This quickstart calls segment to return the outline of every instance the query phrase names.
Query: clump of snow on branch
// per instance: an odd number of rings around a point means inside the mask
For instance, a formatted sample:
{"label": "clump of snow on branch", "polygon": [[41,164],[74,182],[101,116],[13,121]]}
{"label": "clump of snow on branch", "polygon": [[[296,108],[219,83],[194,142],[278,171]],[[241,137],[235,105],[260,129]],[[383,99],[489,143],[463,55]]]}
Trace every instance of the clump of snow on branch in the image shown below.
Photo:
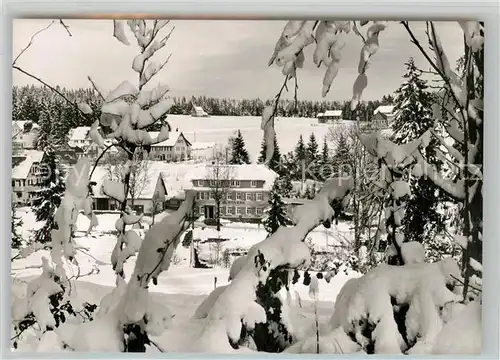
{"label": "clump of snow on branch", "polygon": [[351,105],[352,111],[356,108],[367,85],[367,78],[365,73],[369,65],[370,57],[376,53],[379,47],[379,35],[387,26],[387,21],[375,21],[367,28],[366,37],[362,35],[358,27],[364,27],[368,22],[364,21],[360,22],[352,21],[301,21],[293,20],[286,23],[280,37],[277,42],[273,53],[268,63],[270,66],[274,63],[283,68],[282,73],[286,76],[296,77],[296,68],[302,67],[304,62],[304,48],[315,43],[313,58],[313,63],[319,67],[323,65],[326,69],[323,81],[322,96],[325,97],[328,93],[334,80],[339,72],[343,49],[345,45],[344,36],[353,30],[363,41],[358,68],[358,76],[354,84]]}

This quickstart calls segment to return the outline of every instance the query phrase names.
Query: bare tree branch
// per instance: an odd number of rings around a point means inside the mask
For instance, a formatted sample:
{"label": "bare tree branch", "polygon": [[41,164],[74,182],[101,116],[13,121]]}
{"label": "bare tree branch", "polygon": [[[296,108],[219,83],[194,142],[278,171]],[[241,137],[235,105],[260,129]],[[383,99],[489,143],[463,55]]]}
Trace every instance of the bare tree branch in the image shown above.
{"label": "bare tree branch", "polygon": [[50,28],[55,22],[54,19],[53,21],[43,28],[34,33],[31,37],[29,42],[21,51],[16,57],[12,63],[12,67],[13,66],[15,65],[17,61],[24,52],[26,52],[33,43],[34,40],[37,35]]}

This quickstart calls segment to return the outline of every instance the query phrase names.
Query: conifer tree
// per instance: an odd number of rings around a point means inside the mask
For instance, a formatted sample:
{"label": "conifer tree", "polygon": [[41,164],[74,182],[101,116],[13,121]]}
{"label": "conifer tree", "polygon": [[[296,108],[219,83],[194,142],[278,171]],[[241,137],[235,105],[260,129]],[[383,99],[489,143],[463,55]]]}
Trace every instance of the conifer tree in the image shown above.
{"label": "conifer tree", "polygon": [[[393,131],[392,140],[398,144],[407,143],[419,137],[434,125],[433,115],[431,107],[434,101],[432,93],[428,89],[427,82],[420,77],[422,73],[416,66],[411,57],[406,64],[405,81],[396,92],[394,111],[396,115],[392,126]],[[402,222],[406,242],[413,241],[426,242],[432,240],[444,222],[437,209],[439,203],[442,199],[439,189],[432,180],[424,177],[417,179],[411,179],[410,183],[412,196],[407,203],[406,213]],[[424,149],[426,161],[437,169],[441,168],[442,164],[437,158],[435,150],[439,145],[438,140],[432,137],[428,147]]]}
{"label": "conifer tree", "polygon": [[231,157],[229,163],[235,165],[250,164],[249,155],[245,147],[245,142],[239,129],[237,135],[231,142],[232,147],[231,152]]}
{"label": "conifer tree", "polygon": [[311,133],[309,139],[306,149],[306,166],[308,170],[306,173],[306,177],[314,180],[318,180],[318,174],[320,166],[318,162],[318,149],[319,147],[315,137],[314,133]]}
{"label": "conifer tree", "polygon": [[14,249],[19,249],[22,245],[23,240],[21,235],[19,234],[19,230],[23,223],[23,222],[22,218],[18,216],[16,207],[15,206],[14,201],[11,201],[11,239],[12,237],[11,247]]}
{"label": "conifer tree", "polygon": [[324,181],[330,177],[331,173],[331,168],[330,150],[328,146],[327,140],[325,135],[323,142],[322,149],[318,160],[319,166],[317,175],[319,180]]}
{"label": "conifer tree", "polygon": [[306,146],[303,139],[303,137],[301,134],[297,143],[294,150],[293,157],[294,167],[289,171],[293,171],[293,178],[297,180],[302,180],[302,172],[307,166],[307,155]]}
{"label": "conifer tree", "polygon": [[35,232],[35,242],[46,243],[51,241],[51,231],[55,223],[54,218],[55,212],[59,206],[65,190],[65,182],[63,172],[53,146],[49,144],[45,148],[42,172],[44,177],[42,187],[37,193],[32,205],[37,221],[43,221],[44,225]]}
{"label": "conifer tree", "polygon": [[269,208],[268,213],[264,221],[264,227],[269,234],[273,234],[281,226],[286,226],[291,224],[291,223],[287,216],[285,206],[279,191],[279,183],[277,179],[273,185],[270,192],[269,197]]}

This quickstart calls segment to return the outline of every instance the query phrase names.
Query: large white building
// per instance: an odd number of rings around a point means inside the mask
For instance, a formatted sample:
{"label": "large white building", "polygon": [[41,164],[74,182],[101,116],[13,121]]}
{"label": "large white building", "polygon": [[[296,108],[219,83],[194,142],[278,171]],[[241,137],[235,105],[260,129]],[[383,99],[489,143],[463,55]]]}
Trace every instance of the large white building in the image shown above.
{"label": "large white building", "polygon": [[269,194],[273,184],[278,175],[264,165],[258,164],[230,165],[218,165],[225,169],[217,173],[222,174],[219,179],[216,178],[214,169],[217,165],[203,164],[195,166],[192,171],[186,174],[186,180],[189,184],[185,192],[195,192],[196,200],[196,213],[203,216],[207,219],[214,219],[216,216],[216,206],[214,198],[214,190],[216,186],[216,181],[220,182],[220,187],[225,189],[219,193],[224,193],[224,198],[220,206],[221,218],[246,221],[259,220],[263,217],[264,211],[268,204]]}

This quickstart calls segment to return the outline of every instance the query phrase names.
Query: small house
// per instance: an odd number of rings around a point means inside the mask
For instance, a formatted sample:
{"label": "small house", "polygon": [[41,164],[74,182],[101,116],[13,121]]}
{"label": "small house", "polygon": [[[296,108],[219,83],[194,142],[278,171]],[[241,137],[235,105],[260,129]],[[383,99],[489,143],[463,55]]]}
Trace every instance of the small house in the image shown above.
{"label": "small house", "polygon": [[194,104],[191,113],[191,115],[194,117],[207,117],[209,116],[207,112],[201,107],[199,106],[194,106]]}
{"label": "small house", "polygon": [[318,123],[331,123],[342,120],[342,110],[328,110],[323,113],[321,113],[317,114]]}

